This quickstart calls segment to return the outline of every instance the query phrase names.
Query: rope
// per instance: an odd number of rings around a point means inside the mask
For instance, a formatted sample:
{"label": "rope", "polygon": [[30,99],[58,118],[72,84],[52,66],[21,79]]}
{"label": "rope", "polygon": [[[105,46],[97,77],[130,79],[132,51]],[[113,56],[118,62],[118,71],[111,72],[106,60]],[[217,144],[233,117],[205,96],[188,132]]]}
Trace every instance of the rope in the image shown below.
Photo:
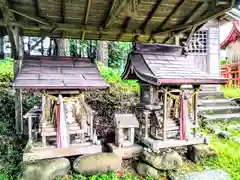
{"label": "rope", "polygon": [[[63,102],[73,102],[79,100],[79,98],[84,98],[84,94],[83,93],[76,96],[70,97],[63,97]],[[51,100],[54,101],[58,101],[58,97],[57,97],[44,93],[41,94],[46,97],[46,98]]]}
{"label": "rope", "polygon": [[[170,96],[170,98],[171,98],[177,102],[178,103],[180,103],[180,95],[175,95],[171,93],[167,90],[165,89],[161,89]],[[191,98],[197,94],[200,90],[200,88],[198,88],[195,92],[191,93],[189,97]]]}
{"label": "rope", "polygon": [[[81,122],[85,115],[89,116],[90,114],[91,116],[91,110],[87,105],[84,100],[84,95],[83,93],[76,96],[70,97],[63,97],[63,103],[76,102],[80,103],[79,104],[79,106],[73,108],[75,118],[77,122]],[[57,103],[55,103],[52,114],[52,118],[50,113],[51,109],[49,105],[50,104],[49,101],[53,101],[58,102],[58,97],[44,93],[41,94],[46,97],[46,102],[44,108],[45,115],[45,119],[48,121],[51,121],[51,123],[56,124],[57,116]]]}
{"label": "rope", "polygon": [[[175,100],[175,103],[173,108],[174,110],[174,116],[177,117],[178,117],[177,112],[180,107],[180,105],[181,95],[175,95],[171,93],[166,89],[162,89],[166,94],[167,92],[167,96],[168,94],[171,99],[169,100],[170,102],[172,98],[172,100]],[[200,90],[200,88],[197,89],[197,90],[190,94],[189,95],[188,99],[190,98],[192,99]],[[188,110],[191,110],[191,105],[189,102],[188,106]]]}

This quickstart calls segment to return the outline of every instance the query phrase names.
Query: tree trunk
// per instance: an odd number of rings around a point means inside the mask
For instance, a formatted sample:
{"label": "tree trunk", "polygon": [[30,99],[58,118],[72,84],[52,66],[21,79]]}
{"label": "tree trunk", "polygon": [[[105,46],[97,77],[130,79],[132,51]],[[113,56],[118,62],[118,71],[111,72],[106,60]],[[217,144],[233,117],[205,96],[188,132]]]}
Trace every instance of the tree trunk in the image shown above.
{"label": "tree trunk", "polygon": [[107,64],[108,50],[107,41],[100,41],[99,48],[99,60],[104,63],[105,63],[106,66]]}
{"label": "tree trunk", "polygon": [[65,39],[56,38],[58,39],[56,39],[57,45],[57,49],[58,47],[57,52],[57,56],[66,56],[66,52]]}

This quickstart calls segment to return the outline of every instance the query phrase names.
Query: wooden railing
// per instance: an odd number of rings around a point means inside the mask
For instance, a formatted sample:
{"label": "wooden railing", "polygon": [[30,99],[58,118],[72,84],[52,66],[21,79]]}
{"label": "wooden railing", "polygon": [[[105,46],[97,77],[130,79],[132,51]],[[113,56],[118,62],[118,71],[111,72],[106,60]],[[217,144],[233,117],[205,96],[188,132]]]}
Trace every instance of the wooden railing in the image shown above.
{"label": "wooden railing", "polygon": [[231,87],[235,87],[240,88],[240,62],[236,63],[235,63],[223,65],[221,67],[221,76],[222,76],[228,79],[228,81],[226,85],[224,86]]}

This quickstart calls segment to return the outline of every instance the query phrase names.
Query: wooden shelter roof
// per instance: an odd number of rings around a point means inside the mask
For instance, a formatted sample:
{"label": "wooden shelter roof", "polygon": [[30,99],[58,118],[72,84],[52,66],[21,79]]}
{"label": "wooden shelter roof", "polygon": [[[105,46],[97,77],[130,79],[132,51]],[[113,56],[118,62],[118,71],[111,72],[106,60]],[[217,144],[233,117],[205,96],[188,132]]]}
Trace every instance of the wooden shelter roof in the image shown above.
{"label": "wooden shelter roof", "polygon": [[23,35],[30,36],[43,36],[57,37],[91,39],[110,40],[131,41],[133,38],[143,42],[153,40],[161,43],[170,42],[173,36],[183,32],[190,32],[195,30],[210,19],[216,18],[221,15],[235,5],[235,0],[150,0],[40,0],[0,0],[0,4],[3,13],[0,16],[3,19],[1,25],[4,27],[8,26],[21,27]]}
{"label": "wooden shelter roof", "polygon": [[28,56],[23,60],[21,69],[12,86],[17,89],[78,89],[91,89],[95,88],[97,89],[101,89],[109,87],[109,83],[108,85],[101,76],[95,64],[91,63],[90,59],[84,58],[57,57],[41,56]]}
{"label": "wooden shelter roof", "polygon": [[182,47],[173,45],[165,45],[143,44],[136,44],[133,51],[131,56],[129,56],[128,61],[122,76],[123,79],[138,79],[144,82],[149,83],[153,85],[174,85],[191,84],[195,85],[208,84],[222,84],[226,83],[226,79],[216,75],[211,75],[196,68],[193,63],[188,61],[186,56],[182,54]]}

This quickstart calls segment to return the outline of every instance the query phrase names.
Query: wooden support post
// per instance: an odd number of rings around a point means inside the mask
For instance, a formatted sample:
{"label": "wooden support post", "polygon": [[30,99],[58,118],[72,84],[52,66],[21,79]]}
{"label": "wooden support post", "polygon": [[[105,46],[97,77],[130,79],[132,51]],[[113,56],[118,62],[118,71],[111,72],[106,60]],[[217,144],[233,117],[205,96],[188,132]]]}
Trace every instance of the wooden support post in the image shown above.
{"label": "wooden support post", "polygon": [[144,112],[145,118],[145,126],[144,137],[147,138],[148,138],[148,134],[149,122],[149,117],[150,111],[145,110]]}
{"label": "wooden support post", "polygon": [[198,119],[197,110],[198,104],[197,99],[198,101],[198,93],[196,93],[193,98],[193,109],[194,113],[193,111],[194,124],[195,128],[194,126],[194,137],[196,137],[196,129],[198,126],[198,121],[197,117]]}
{"label": "wooden support post", "polygon": [[168,110],[167,103],[168,105],[167,100],[167,93],[165,92],[163,92],[164,97],[163,108],[163,141],[165,141],[167,139],[166,134],[167,119],[168,115],[167,114],[167,108]]}
{"label": "wooden support post", "polygon": [[45,112],[46,98],[43,94],[42,97],[42,115],[41,119],[42,127],[42,141],[43,147],[46,147],[46,135],[45,137],[46,123],[47,123],[45,117]]}
{"label": "wooden support post", "polygon": [[15,90],[15,128],[17,133],[23,132],[23,128],[22,113],[22,94],[20,89],[16,89],[18,90]]}
{"label": "wooden support post", "polygon": [[179,46],[180,44],[180,37],[181,36],[177,35],[175,37],[175,44]]}
{"label": "wooden support post", "polygon": [[[17,51],[12,51],[12,52],[17,54],[12,54],[12,57],[14,57],[14,80],[18,74],[21,67],[21,65],[23,57],[23,44],[20,38],[19,33],[20,29],[16,27],[13,29],[11,28],[12,35],[10,32],[9,38],[11,43],[11,45]],[[22,93],[20,89],[16,89],[15,92],[15,114],[16,128],[16,132],[19,133],[23,133],[23,129],[24,129],[23,125],[22,108]],[[10,35],[11,36],[13,37],[10,38]],[[12,42],[12,40],[15,42]]]}
{"label": "wooden support post", "polygon": [[28,129],[29,141],[30,145],[33,141],[32,138],[32,118],[31,113],[28,117]]}
{"label": "wooden support post", "polygon": [[96,112],[93,111],[90,116],[90,140],[93,140],[93,123],[94,113]]}
{"label": "wooden support post", "polygon": [[133,144],[134,144],[134,140],[135,130],[134,128],[130,128],[129,130],[129,134],[128,134],[130,142]]}

